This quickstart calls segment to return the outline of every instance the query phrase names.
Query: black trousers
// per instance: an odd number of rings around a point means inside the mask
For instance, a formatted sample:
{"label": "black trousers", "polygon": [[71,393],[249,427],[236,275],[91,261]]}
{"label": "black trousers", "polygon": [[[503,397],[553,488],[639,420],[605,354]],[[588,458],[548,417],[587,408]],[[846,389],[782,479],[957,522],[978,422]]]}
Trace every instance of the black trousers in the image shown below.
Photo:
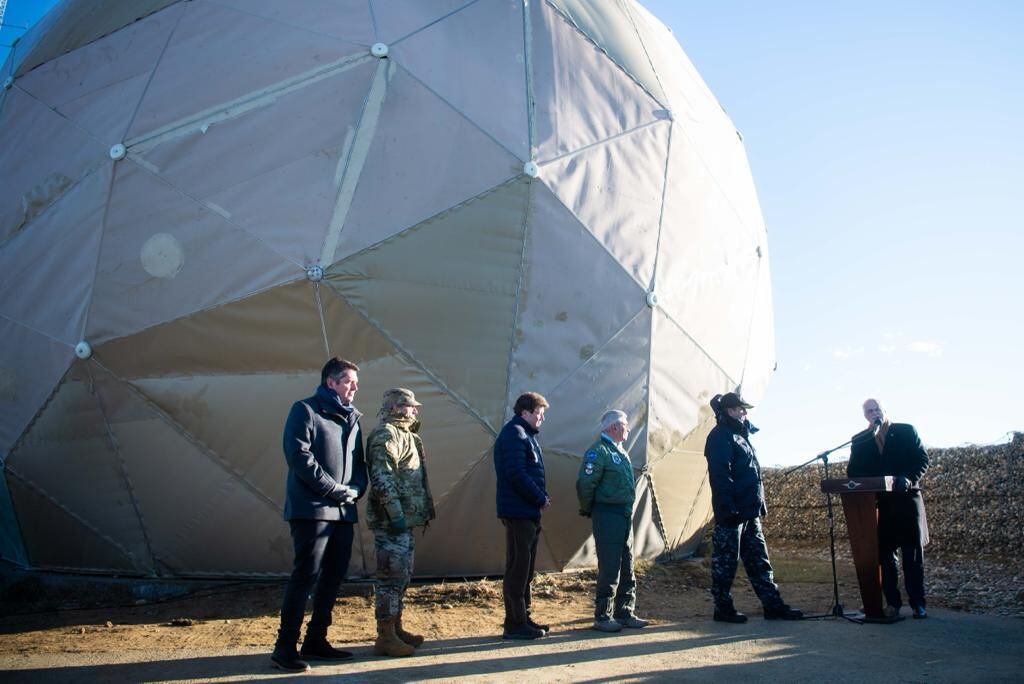
{"label": "black trousers", "polygon": [[298,640],[308,595],[315,585],[312,614],[307,630],[307,636],[326,636],[327,629],[332,621],[332,611],[338,591],[345,578],[351,555],[354,527],[352,523],[315,520],[291,520],[290,525],[295,555],[293,569],[285,590],[277,646],[294,647]]}
{"label": "black trousers", "polygon": [[902,603],[898,580],[897,550],[899,550],[902,560],[905,586],[910,605],[925,607],[926,603],[925,599],[923,559],[923,548],[920,541],[915,540],[900,544],[880,542],[879,555],[882,577],[882,588],[887,604],[897,608],[901,607]]}
{"label": "black trousers", "polygon": [[528,620],[531,601],[530,588],[534,573],[537,546],[541,529],[540,520],[501,518],[506,532],[506,565],[503,583],[503,594],[505,609],[505,628],[514,628],[524,626]]}

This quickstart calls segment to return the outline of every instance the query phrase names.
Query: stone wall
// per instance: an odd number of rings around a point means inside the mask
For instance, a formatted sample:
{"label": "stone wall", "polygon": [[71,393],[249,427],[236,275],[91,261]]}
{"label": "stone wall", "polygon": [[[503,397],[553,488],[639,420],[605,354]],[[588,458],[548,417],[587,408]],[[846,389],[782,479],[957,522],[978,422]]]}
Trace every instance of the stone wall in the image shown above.
{"label": "stone wall", "polygon": [[[989,446],[969,446],[929,450],[930,468],[921,482],[931,537],[929,551],[1007,556],[1024,554],[1024,433],[1016,432],[1009,443]],[[819,484],[825,472],[819,463],[785,477],[783,469],[765,469],[764,477],[769,513],[763,522],[768,543],[785,541],[828,548],[828,528],[825,495],[821,493]],[[837,545],[847,546],[847,533],[841,502],[833,496]],[[830,477],[845,477],[846,462],[830,463]]]}

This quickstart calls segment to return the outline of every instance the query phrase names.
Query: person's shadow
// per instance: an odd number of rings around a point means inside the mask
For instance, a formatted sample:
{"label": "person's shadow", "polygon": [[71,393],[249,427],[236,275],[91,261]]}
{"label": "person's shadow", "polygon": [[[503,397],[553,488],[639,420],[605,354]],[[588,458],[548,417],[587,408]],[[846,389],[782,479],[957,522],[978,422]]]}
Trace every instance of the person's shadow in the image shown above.
{"label": "person's shadow", "polygon": [[[542,641],[530,642],[504,640],[499,636],[467,637],[427,642],[414,656],[407,658],[387,658],[375,656],[369,645],[344,646],[355,654],[355,660],[340,662],[314,661],[310,672],[296,676],[273,668],[267,652],[92,665],[47,667],[0,672],[0,681],[51,682],[103,682],[238,679],[288,676],[290,681],[312,681],[329,677],[333,681],[406,681],[424,679],[495,675],[507,672],[566,666],[599,658],[636,657],[752,638],[750,634],[727,632],[697,636],[680,634],[678,638],[636,643],[616,643],[616,635],[604,634],[587,629],[574,629],[553,633]],[[677,623],[650,627],[644,631],[649,633],[679,630]],[[476,653],[477,657],[465,658],[466,653]],[[525,654],[521,650],[524,646],[530,649]],[[445,655],[455,656],[444,660]]]}

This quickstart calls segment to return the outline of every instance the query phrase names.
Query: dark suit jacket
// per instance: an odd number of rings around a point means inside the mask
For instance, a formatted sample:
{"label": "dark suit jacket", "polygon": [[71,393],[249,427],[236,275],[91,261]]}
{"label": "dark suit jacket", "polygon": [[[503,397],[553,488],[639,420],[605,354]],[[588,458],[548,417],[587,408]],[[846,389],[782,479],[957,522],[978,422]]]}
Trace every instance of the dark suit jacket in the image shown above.
{"label": "dark suit jacket", "polygon": [[924,503],[919,487],[921,479],[927,469],[929,462],[927,454],[914,427],[908,424],[895,423],[890,425],[886,434],[884,451],[880,453],[875,440],[869,429],[854,436],[847,471],[848,477],[869,477],[884,476],[905,477],[910,481],[911,491],[880,493],[878,497],[879,523],[879,540],[883,547],[892,547],[904,544],[920,543],[923,547],[928,541],[928,531]]}
{"label": "dark suit jacket", "polygon": [[285,520],[322,520],[352,523],[357,523],[356,504],[342,504],[335,487],[340,484],[355,488],[360,496],[366,491],[368,479],[359,420],[361,414],[353,408],[348,414],[343,413],[321,385],[313,396],[294,403],[287,419],[283,436],[283,449],[288,468],[284,514]]}

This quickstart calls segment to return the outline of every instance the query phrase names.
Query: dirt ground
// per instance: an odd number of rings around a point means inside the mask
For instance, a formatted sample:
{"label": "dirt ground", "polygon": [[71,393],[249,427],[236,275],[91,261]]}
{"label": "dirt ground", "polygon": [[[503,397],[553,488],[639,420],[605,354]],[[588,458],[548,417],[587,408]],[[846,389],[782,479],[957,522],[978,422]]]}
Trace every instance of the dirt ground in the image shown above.
{"label": "dirt ground", "polygon": [[[48,605],[24,596],[5,601],[4,616],[0,618],[0,666],[16,664],[21,659],[80,653],[144,653],[157,649],[163,652],[200,648],[214,651],[241,648],[269,652],[274,642],[282,593],[282,583],[243,583],[208,587],[185,597],[134,601],[129,605],[103,605],[105,596],[65,596]],[[500,634],[502,617],[500,580],[426,583],[412,586],[407,597],[406,626],[436,641]],[[1024,564],[1019,562],[929,558],[927,570],[931,594],[929,607],[1016,618],[1024,617]],[[638,566],[638,613],[660,624],[707,620],[711,612],[707,558],[659,564],[643,563]],[[785,600],[809,614],[827,613],[832,605],[831,565],[826,550],[772,547],[773,563]],[[594,572],[539,575],[534,584],[534,614],[539,621],[551,624],[555,633],[587,627],[591,620]],[[337,645],[370,643],[375,636],[371,584],[349,584],[337,602],[330,637]],[[852,562],[841,556],[838,564],[841,602],[848,611],[861,607]],[[755,617],[760,615],[759,605],[740,569],[735,592],[737,607]],[[71,608],[91,602],[95,607]]]}

